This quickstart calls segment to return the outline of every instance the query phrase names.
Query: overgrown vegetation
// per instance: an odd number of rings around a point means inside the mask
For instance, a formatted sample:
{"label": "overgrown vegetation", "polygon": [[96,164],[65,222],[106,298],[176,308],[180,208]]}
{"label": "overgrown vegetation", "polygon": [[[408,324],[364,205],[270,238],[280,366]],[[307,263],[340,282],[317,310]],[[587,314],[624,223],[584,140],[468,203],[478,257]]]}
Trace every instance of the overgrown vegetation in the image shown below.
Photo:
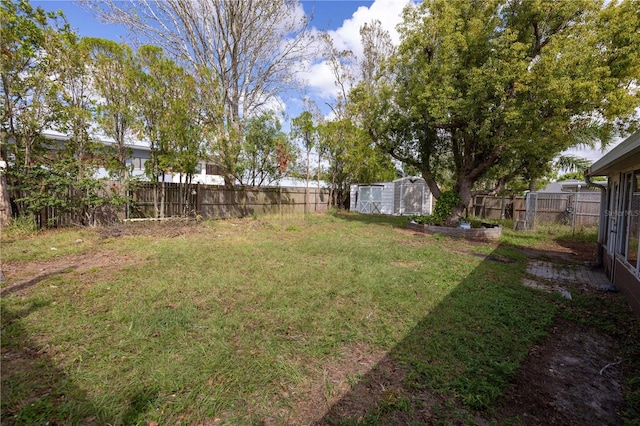
{"label": "overgrown vegetation", "polygon": [[[423,404],[415,395],[430,394],[442,422],[464,422],[480,413],[487,419],[532,346],[541,342],[554,318],[567,308],[554,299],[520,285],[527,261],[517,247],[544,244],[555,235],[526,233],[534,238],[497,244],[473,244],[449,238],[419,236],[400,231],[406,218],[337,213],[324,216],[264,218],[183,224],[128,224],[115,229],[43,232],[29,238],[3,239],[3,260],[26,268],[30,259],[46,263],[53,259],[60,270],[43,276],[21,292],[2,296],[2,417],[5,424],[62,423],[134,424],[207,423],[249,424],[264,421],[280,424],[310,419],[298,408],[311,399],[317,407],[349,400],[348,389],[366,381],[383,354],[392,367],[400,388],[381,392],[379,400],[366,407],[370,424],[390,413],[409,416]],[[571,310],[575,320],[588,321],[595,308],[589,298]],[[606,304],[607,311],[615,313],[620,333],[638,326],[624,319],[624,308]],[[83,254],[102,261],[82,270],[64,259]],[[352,371],[343,377],[334,373],[341,370]],[[627,410],[633,415],[633,398]],[[321,383],[321,395],[313,393]]]}

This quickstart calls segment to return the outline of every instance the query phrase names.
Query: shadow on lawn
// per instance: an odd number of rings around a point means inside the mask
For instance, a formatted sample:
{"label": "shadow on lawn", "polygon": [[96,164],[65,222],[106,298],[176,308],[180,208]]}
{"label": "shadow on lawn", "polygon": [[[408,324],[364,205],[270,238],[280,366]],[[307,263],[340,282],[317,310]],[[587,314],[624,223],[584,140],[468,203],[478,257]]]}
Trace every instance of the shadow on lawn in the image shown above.
{"label": "shadow on lawn", "polygon": [[[40,347],[32,341],[30,335],[22,324],[24,318],[49,305],[49,301],[34,299],[21,310],[9,310],[4,303],[1,309],[2,335],[2,370],[1,404],[2,424],[10,425],[33,424],[66,424],[75,419],[92,416],[95,410],[92,404],[87,401],[82,390],[77,388],[62,370],[57,367],[45,348]],[[76,408],[82,412],[75,412]]]}
{"label": "shadow on lawn", "polygon": [[122,391],[132,394],[128,408],[123,413],[114,413],[93,403],[88,397],[85,391],[74,384],[72,379],[57,365],[64,359],[64,353],[57,353],[53,345],[42,346],[33,341],[30,334],[22,324],[25,318],[48,306],[51,302],[35,298],[22,309],[15,310],[7,309],[5,304],[0,305],[2,361],[1,366],[1,425],[25,425],[42,424],[61,425],[65,424],[94,425],[108,424],[119,418],[114,424],[142,424],[149,405],[156,399],[158,392],[152,389],[140,388]]}
{"label": "shadow on lawn", "polygon": [[[3,425],[22,425],[45,424],[57,425],[68,424],[93,425],[104,424],[117,417],[94,404],[87,396],[85,391],[74,384],[71,378],[59,367],[53,357],[63,359],[64,354],[55,352],[55,347],[47,345],[43,347],[35,343],[22,323],[26,317],[49,305],[49,301],[35,298],[22,309],[14,310],[7,309],[5,304],[1,304],[1,322],[2,326],[1,345],[2,351],[1,376],[1,417]],[[139,415],[144,411],[148,395],[139,394],[134,397],[128,410],[123,416],[124,424],[132,424],[140,421]]]}
{"label": "shadow on lawn", "polygon": [[406,424],[444,422],[475,424],[473,410],[483,410],[493,405],[508,386],[520,364],[532,346],[542,339],[553,320],[555,308],[542,297],[525,288],[519,281],[526,261],[512,246],[500,245],[446,297],[418,323],[416,327],[375,366],[362,377],[349,393],[333,404],[324,417],[314,424],[320,425],[335,424]]}
{"label": "shadow on lawn", "polygon": [[360,222],[364,224],[376,224],[389,225],[393,227],[406,228],[406,224],[409,217],[407,216],[395,216],[378,214],[372,215],[343,211],[338,211],[331,214],[336,218],[351,222]]}

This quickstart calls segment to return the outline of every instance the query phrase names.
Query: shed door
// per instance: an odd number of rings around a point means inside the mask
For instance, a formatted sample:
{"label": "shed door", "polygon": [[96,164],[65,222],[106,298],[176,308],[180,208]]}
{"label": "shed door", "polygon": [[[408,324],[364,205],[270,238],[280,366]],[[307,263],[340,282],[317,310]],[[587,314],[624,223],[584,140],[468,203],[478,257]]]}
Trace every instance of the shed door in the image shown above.
{"label": "shed door", "polygon": [[425,188],[424,185],[408,184],[402,184],[400,188],[400,214],[423,214],[424,212],[423,206],[424,198],[424,192]]}
{"label": "shed door", "polygon": [[357,211],[361,213],[370,214],[381,214],[382,196],[382,191],[383,187],[379,186],[364,186],[359,188],[358,201]]}

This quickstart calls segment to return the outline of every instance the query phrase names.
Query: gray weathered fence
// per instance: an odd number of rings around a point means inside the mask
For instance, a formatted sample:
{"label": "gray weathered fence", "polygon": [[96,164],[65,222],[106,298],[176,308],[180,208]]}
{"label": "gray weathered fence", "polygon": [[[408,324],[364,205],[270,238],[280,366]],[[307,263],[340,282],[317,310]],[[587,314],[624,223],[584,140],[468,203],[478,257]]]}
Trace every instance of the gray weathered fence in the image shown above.
{"label": "gray weathered fence", "polygon": [[517,228],[533,229],[536,224],[551,223],[571,225],[575,227],[592,226],[598,224],[600,208],[600,193],[595,191],[586,191],[584,192],[562,193],[553,193],[537,192],[529,193],[524,196],[505,196],[501,197],[481,196],[475,196],[473,210],[475,216],[488,219],[513,219]]}

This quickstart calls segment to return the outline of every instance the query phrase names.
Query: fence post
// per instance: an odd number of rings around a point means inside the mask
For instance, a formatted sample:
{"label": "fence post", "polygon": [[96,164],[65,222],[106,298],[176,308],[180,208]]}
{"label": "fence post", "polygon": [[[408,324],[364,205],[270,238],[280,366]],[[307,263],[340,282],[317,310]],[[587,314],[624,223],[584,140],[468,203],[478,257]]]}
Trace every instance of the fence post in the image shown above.
{"label": "fence post", "polygon": [[581,186],[582,185],[578,185],[577,188],[574,199],[573,214],[572,235],[572,237],[575,237],[575,232],[576,222],[578,203],[578,199]]}
{"label": "fence post", "polygon": [[196,186],[196,216],[202,216],[201,210],[201,206],[202,200],[201,201],[200,183],[197,183]]}

